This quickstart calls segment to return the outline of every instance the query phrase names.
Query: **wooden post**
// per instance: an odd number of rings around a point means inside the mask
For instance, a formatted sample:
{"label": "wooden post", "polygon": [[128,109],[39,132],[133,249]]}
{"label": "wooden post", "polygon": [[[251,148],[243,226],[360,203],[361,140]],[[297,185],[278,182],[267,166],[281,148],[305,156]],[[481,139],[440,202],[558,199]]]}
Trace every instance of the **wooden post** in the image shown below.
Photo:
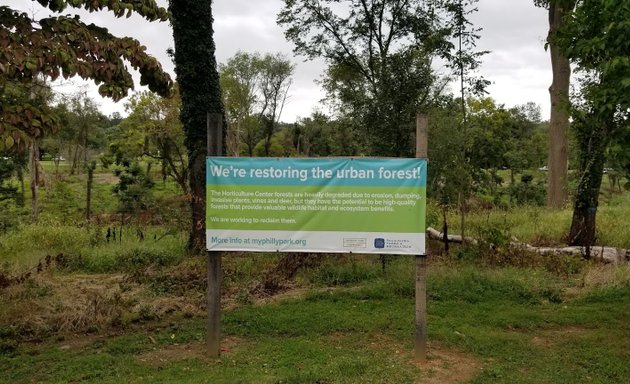
{"label": "wooden post", "polygon": [[[221,307],[221,282],[222,278],[221,263],[221,253],[207,251],[208,265],[208,278],[207,303],[208,307],[207,330],[207,345],[209,356],[215,358],[220,357],[220,329]],[[207,150],[208,156],[221,156],[223,151],[222,118],[221,114],[209,114],[207,116]]]}
{"label": "wooden post", "polygon": [[[416,262],[415,300],[415,324],[416,328],[415,335],[415,357],[417,362],[425,362],[427,357],[427,321],[426,298],[426,278],[427,264],[426,253],[423,255],[416,255]],[[428,132],[428,117],[425,115],[418,114],[416,120],[416,158],[427,158]]]}

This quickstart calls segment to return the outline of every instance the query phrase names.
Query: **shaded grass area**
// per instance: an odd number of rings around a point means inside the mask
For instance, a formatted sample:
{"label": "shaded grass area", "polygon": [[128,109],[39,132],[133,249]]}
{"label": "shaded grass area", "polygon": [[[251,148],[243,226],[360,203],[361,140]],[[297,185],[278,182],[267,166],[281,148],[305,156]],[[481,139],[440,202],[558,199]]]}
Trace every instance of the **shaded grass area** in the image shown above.
{"label": "shaded grass area", "polygon": [[[146,383],[413,383],[431,379],[432,370],[413,364],[414,299],[412,259],[403,257],[389,262],[384,275],[378,259],[360,258],[325,262],[317,269],[302,272],[298,279],[311,288],[301,295],[265,304],[245,303],[223,311],[223,357],[217,362],[204,357],[203,342],[205,335],[203,318],[171,318],[149,327],[132,330],[117,336],[62,340],[54,339],[38,344],[22,344],[14,350],[0,355],[1,382],[14,383],[41,382],[60,383],[66,382],[111,383],[124,381]],[[439,350],[455,351],[478,361],[481,368],[463,381],[474,383],[619,383],[630,381],[630,339],[630,272],[627,267],[591,265],[583,274],[564,278],[539,269],[482,267],[466,262],[446,261],[431,262],[428,276],[430,361],[437,358]],[[331,280],[328,276],[346,276]]]}

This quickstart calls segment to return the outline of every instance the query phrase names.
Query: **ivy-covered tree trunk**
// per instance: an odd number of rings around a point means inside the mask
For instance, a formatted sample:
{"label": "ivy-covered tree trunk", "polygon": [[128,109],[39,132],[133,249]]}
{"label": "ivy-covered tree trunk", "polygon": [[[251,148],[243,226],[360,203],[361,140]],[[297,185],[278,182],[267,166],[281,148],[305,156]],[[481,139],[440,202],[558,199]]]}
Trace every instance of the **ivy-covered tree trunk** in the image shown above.
{"label": "ivy-covered tree trunk", "polygon": [[188,249],[192,253],[199,253],[205,250],[205,168],[207,133],[206,117],[208,113],[223,113],[223,108],[215,55],[215,46],[213,38],[212,0],[169,0],[175,47],[175,70],[180,89],[182,104],[180,117],[185,131],[185,143],[188,152],[190,179],[190,195],[192,218]]}
{"label": "ivy-covered tree trunk", "polygon": [[630,117],[630,48],[627,41],[630,34],[630,8],[627,0],[596,0],[591,1],[578,1],[572,17],[559,37],[557,42],[578,70],[584,74],[581,78],[581,98],[577,99],[582,105],[572,111],[573,124],[576,128],[576,137],[580,151],[580,170],[573,221],[569,239],[570,244],[583,245],[591,245],[595,239],[595,217],[604,164],[610,141],[622,136],[627,130]]}
{"label": "ivy-covered tree trunk", "polygon": [[590,256],[588,250],[595,243],[596,215],[605,159],[605,150],[608,143],[608,129],[605,121],[588,121],[574,122],[577,126],[576,134],[580,152],[580,162],[579,177],[572,221],[568,242],[571,245],[578,245],[587,247],[586,258]]}

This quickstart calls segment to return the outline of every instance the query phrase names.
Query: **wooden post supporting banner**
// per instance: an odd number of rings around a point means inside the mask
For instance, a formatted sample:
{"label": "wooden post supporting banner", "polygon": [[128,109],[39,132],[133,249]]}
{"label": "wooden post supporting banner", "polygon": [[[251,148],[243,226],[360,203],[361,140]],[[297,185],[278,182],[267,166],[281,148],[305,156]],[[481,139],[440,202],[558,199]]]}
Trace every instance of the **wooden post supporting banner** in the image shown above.
{"label": "wooden post supporting banner", "polygon": [[[415,357],[417,362],[425,362],[427,357],[427,320],[426,297],[426,279],[427,265],[426,254],[416,256],[416,270],[415,293],[415,324],[416,328],[415,335]],[[425,115],[418,114],[416,120],[416,158],[427,158],[428,150],[428,117]]]}
{"label": "wooden post supporting banner", "polygon": [[[207,303],[208,307],[207,330],[207,345],[209,356],[215,358],[220,357],[220,329],[221,307],[221,282],[222,278],[221,263],[221,252],[207,252],[208,264],[208,278]],[[209,114],[207,116],[207,152],[208,156],[221,156],[223,151],[222,114]]]}

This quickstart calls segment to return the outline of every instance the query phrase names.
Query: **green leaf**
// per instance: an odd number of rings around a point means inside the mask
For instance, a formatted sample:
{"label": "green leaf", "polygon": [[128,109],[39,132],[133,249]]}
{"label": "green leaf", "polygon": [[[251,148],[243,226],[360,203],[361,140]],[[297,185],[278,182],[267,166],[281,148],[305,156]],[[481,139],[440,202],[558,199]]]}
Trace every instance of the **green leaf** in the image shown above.
{"label": "green leaf", "polygon": [[12,148],[15,143],[15,142],[12,136],[7,136],[4,141],[6,148]]}

